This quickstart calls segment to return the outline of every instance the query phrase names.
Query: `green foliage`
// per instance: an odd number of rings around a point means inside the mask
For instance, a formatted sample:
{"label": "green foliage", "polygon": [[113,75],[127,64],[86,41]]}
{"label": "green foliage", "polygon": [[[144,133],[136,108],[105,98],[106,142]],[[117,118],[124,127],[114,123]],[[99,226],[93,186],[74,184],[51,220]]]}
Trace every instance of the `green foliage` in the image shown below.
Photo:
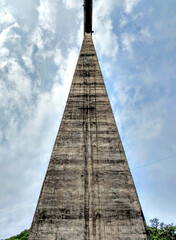
{"label": "green foliage", "polygon": [[28,238],[29,230],[25,230],[16,236],[12,237],[8,239],[5,240],[27,240]]}
{"label": "green foliage", "polygon": [[[147,227],[148,233],[148,240],[176,240],[176,226],[175,226],[172,224],[168,224],[168,225],[163,223],[162,221],[161,224],[157,218],[153,218],[155,219],[150,220],[150,226]],[[25,230],[16,236],[10,238],[5,240],[27,240],[28,238],[29,230]]]}
{"label": "green foliage", "polygon": [[148,240],[176,240],[176,226],[175,226],[172,224],[167,225],[162,222],[163,223],[159,223],[159,220],[157,218],[153,218],[155,219],[150,220],[151,226],[149,226],[147,227],[148,231]]}

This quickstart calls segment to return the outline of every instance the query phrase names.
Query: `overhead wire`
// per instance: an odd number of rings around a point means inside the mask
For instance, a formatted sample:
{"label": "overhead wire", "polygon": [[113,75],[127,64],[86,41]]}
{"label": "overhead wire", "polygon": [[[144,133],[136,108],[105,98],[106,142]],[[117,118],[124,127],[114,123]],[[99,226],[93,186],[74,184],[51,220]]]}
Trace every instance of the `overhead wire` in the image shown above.
{"label": "overhead wire", "polygon": [[163,158],[162,159],[147,163],[140,166],[138,166],[134,168],[131,169],[131,171],[141,168],[146,167],[146,166],[154,164],[159,162],[168,160],[172,158],[176,157],[176,154]]}
{"label": "overhead wire", "polygon": [[[30,205],[38,203],[36,202],[38,201],[34,201],[32,202],[27,202],[21,203],[19,206],[19,204],[11,208],[7,208],[2,210],[0,210],[0,214],[2,214],[10,211],[17,210],[17,209],[26,207]],[[153,164],[164,161],[171,159],[175,157],[176,157],[176,154],[174,154],[167,157],[163,158],[162,159],[147,163],[136,167],[131,169],[131,171],[133,171],[140,168],[146,167]]]}
{"label": "overhead wire", "polygon": [[0,214],[1,214],[11,211],[17,210],[17,209],[26,207],[30,205],[38,203],[36,202],[38,201],[35,201],[31,202],[25,202],[14,206],[10,208],[7,208],[0,210]]}

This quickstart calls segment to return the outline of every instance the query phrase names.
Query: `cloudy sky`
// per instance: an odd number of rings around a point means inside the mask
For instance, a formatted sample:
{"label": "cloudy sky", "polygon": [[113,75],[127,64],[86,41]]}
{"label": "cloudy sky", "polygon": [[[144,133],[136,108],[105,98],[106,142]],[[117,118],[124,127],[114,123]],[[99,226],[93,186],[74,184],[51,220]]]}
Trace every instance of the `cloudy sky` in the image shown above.
{"label": "cloudy sky", "polygon": [[[39,194],[60,122],[70,87],[83,36],[83,13],[81,0],[0,0],[0,239],[4,239],[30,227]],[[94,0],[93,37],[105,82],[123,143],[145,217],[147,222],[153,217],[157,217],[166,223],[176,222],[175,218],[176,214],[176,177],[175,173],[176,165],[176,40],[176,0]]]}

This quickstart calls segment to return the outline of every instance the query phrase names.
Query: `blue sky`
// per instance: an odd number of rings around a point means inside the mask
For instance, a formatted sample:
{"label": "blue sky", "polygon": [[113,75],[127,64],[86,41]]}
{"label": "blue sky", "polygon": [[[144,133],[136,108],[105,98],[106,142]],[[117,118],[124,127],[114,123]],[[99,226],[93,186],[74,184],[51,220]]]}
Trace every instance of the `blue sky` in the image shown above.
{"label": "blue sky", "polygon": [[[83,21],[82,2],[77,0],[32,0],[28,1],[18,0],[1,0],[0,7],[0,162],[0,239],[4,239],[18,233],[24,229],[29,228],[32,220],[39,194],[67,98],[83,36]],[[140,200],[146,220],[157,217],[166,223],[175,222],[176,210],[176,194],[175,190],[176,182],[175,172],[176,164],[176,36],[176,0],[112,0],[106,1],[94,0],[93,35],[94,42],[113,110]]]}

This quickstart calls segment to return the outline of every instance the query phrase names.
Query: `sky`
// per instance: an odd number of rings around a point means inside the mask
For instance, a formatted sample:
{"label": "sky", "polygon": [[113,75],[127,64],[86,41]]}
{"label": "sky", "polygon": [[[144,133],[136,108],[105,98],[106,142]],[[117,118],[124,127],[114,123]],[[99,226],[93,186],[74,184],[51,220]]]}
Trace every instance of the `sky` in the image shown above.
{"label": "sky", "polygon": [[[16,234],[30,227],[40,191],[64,109],[83,38],[83,16],[82,1],[74,0],[0,0],[0,7],[0,239],[4,239]],[[151,218],[157,217],[166,223],[175,223],[176,209],[176,178],[175,174],[176,164],[176,43],[176,0],[94,0],[93,23],[93,38],[107,90],[135,184],[147,224]]]}

